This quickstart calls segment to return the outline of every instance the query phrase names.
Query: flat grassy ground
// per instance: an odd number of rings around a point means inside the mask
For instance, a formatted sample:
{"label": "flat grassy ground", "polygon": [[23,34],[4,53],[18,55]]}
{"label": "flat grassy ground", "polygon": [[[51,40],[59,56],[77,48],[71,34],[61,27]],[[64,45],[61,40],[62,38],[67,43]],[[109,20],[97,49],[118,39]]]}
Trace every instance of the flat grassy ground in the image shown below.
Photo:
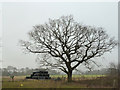
{"label": "flat grassy ground", "polygon": [[[25,76],[15,76],[14,81],[13,83],[11,79],[9,78],[11,77],[5,76],[3,76],[2,81],[2,88],[83,88],[87,86],[83,85],[82,85],[78,83],[77,84],[73,83],[67,83],[66,80],[57,81],[53,80],[33,80],[31,79],[27,80],[26,81]],[[51,77],[53,78],[62,77],[62,75],[52,75]],[[65,78],[65,75],[64,76]]]}
{"label": "flat grassy ground", "polygon": [[[71,77],[75,78],[84,77],[89,78],[90,77],[91,78],[102,77],[106,75],[74,75]],[[60,77],[67,77],[67,75],[50,75],[50,77],[55,77],[53,78]]]}
{"label": "flat grassy ground", "polygon": [[[3,76],[2,79],[2,88],[85,88],[94,87],[94,86],[96,87],[106,87],[104,88],[111,87],[109,88],[113,87],[113,85],[114,83],[112,82],[118,82],[114,80],[113,79],[109,81],[106,78],[106,82],[107,80],[108,82],[104,83],[105,80],[102,79],[100,79],[106,77],[103,75],[73,75],[73,78],[74,82],[69,83],[65,80],[68,80],[64,77],[66,77],[66,75],[51,75],[52,78],[62,77],[61,78],[63,79],[60,81],[56,81],[52,79],[51,80],[33,80],[29,79],[29,80],[27,79],[26,81],[25,76],[15,76],[14,81],[11,81],[10,77],[6,76]],[[91,85],[95,85],[93,86]]]}

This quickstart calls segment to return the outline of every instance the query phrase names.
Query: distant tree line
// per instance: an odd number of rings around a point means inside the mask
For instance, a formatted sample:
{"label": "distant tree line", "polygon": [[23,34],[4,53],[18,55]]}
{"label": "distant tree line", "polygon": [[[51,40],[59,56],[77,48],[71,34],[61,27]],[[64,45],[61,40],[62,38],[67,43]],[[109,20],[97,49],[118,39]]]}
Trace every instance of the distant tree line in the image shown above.
{"label": "distant tree line", "polygon": [[99,70],[88,71],[83,74],[89,74],[94,75],[92,74],[97,75],[118,75],[119,71],[119,65],[114,63],[115,62],[110,62],[108,67],[107,68],[103,68]]}
{"label": "distant tree line", "polygon": [[[11,66],[7,66],[9,67],[3,68],[1,69],[0,67],[0,72],[2,72],[2,76],[8,76],[12,75],[17,76],[22,76],[29,75],[34,71],[38,70],[36,67],[36,69],[32,69],[27,67],[26,68],[22,68],[18,69],[18,68]],[[108,74],[113,75],[117,75],[118,73],[118,66],[113,63],[110,63],[109,67],[107,68],[103,68],[99,70],[86,71],[82,72],[84,71],[80,72],[77,72],[77,71],[72,74],[85,75],[110,75]],[[48,71],[50,75],[59,75],[64,73],[54,70],[47,70]],[[40,70],[44,70],[46,69],[40,68],[42,69],[38,69]]]}
{"label": "distant tree line", "polygon": [[[6,67],[8,68],[3,68],[1,69],[0,67],[0,72],[2,72],[2,76],[11,76],[9,75],[20,76],[29,75],[34,71],[39,70],[36,68],[37,69],[33,69],[26,67],[27,68],[22,68],[18,69],[18,68],[11,66]],[[49,74],[53,75],[51,74],[56,75],[57,74],[58,75],[60,73],[54,70],[50,70],[49,71],[48,70]],[[40,71],[42,69],[41,67]]]}
{"label": "distant tree line", "polygon": [[112,68],[104,68],[100,70],[87,71],[83,74],[87,75],[117,75],[118,71],[118,69]]}

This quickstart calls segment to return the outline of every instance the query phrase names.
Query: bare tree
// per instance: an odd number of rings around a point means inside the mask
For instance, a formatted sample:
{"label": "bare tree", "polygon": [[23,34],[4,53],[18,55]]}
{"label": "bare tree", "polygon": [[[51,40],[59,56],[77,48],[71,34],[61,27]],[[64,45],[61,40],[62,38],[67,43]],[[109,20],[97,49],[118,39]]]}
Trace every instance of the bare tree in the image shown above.
{"label": "bare tree", "polygon": [[61,70],[65,73],[67,74],[69,83],[71,80],[72,82],[72,73],[77,67],[83,63],[88,64],[89,64],[89,61],[93,61],[91,62],[96,63],[91,59],[93,58],[102,56],[105,52],[109,52],[110,51],[117,45],[117,41],[114,40],[114,38],[109,38],[104,29],[100,27],[98,28],[93,27],[89,26],[82,25],[74,21],[73,16],[71,15],[69,16],[63,16],[58,19],[53,20],[49,19],[49,22],[44,24],[40,25],[33,26],[33,30],[28,33],[31,41],[22,41],[21,39],[22,46],[28,51],[32,53],[36,53],[40,55],[42,54],[44,56],[40,61],[42,65],[48,67],[52,67],[57,68]]}
{"label": "bare tree", "polygon": [[109,68],[119,69],[118,68],[118,64],[114,62],[110,62],[109,64]]}
{"label": "bare tree", "polygon": [[118,64],[114,62],[110,62],[109,65],[108,69],[109,73],[108,71],[109,75],[114,76],[116,76],[117,75],[118,77]]}

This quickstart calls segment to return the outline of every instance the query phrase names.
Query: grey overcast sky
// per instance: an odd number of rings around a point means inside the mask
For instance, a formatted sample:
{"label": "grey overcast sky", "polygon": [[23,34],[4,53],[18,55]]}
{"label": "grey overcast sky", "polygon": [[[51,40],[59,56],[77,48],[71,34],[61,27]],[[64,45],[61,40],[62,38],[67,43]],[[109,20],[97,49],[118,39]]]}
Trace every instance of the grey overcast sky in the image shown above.
{"label": "grey overcast sky", "polygon": [[[86,25],[89,25],[97,27],[103,27],[111,37],[115,37],[117,41],[118,37],[118,9],[117,2],[84,2],[72,3],[68,2],[58,3],[53,2],[47,3],[49,2],[41,3],[14,3],[10,2],[12,3],[3,3],[2,6],[2,16],[3,38],[2,36],[3,42],[3,66],[1,67],[6,67],[9,65],[15,66],[18,68],[27,67],[34,68],[38,67],[38,65],[35,61],[36,55],[34,54],[24,54],[19,44],[19,40],[28,40],[28,36],[27,34],[31,29],[32,31],[33,26],[37,24],[42,24],[48,21],[49,18],[54,19],[58,18],[63,15],[68,15],[72,14],[74,17],[74,18],[76,21]],[[99,58],[98,61],[99,62],[105,67],[106,66],[112,61],[117,63],[118,59],[118,52],[116,47],[112,52],[113,53],[108,53],[104,55],[104,60],[103,58]]]}

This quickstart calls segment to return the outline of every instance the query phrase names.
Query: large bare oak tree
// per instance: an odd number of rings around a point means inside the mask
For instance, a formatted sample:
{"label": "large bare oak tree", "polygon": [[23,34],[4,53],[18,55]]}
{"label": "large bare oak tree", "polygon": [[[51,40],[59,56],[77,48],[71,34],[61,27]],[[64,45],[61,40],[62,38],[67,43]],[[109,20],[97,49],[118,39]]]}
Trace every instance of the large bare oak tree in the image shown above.
{"label": "large bare oak tree", "polygon": [[[53,20],[49,19],[49,22],[44,24],[33,26],[33,30],[28,33],[30,38],[30,41],[25,41],[21,40],[22,46],[27,50],[32,53],[36,53],[44,55],[44,57],[39,61],[41,62],[40,64],[47,67],[53,67],[57,68],[61,70],[65,73],[67,74],[69,83],[72,79],[72,73],[81,63],[90,61],[93,58],[102,56],[105,53],[110,51],[117,45],[117,41],[113,38],[109,38],[108,33],[107,35],[103,28],[99,27],[99,28],[88,26],[82,25],[74,21],[73,16],[71,15],[69,16],[63,16],[58,19]],[[49,58],[52,57],[52,59]]]}

